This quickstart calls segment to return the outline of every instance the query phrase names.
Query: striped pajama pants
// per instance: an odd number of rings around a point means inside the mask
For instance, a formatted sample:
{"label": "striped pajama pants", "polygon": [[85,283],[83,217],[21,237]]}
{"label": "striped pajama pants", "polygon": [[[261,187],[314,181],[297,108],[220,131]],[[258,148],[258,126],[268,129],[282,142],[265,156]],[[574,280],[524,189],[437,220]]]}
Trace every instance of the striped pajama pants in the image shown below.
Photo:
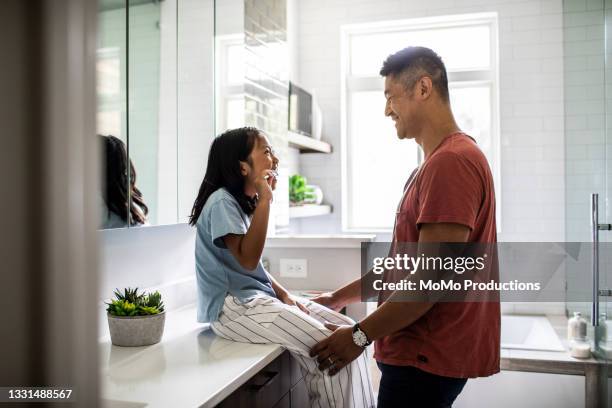
{"label": "striped pajama pants", "polygon": [[311,312],[309,316],[295,306],[290,306],[273,297],[258,297],[243,304],[233,296],[227,295],[219,319],[211,324],[214,333],[223,338],[235,341],[262,344],[279,344],[288,350],[300,365],[308,390],[311,406],[319,408],[367,408],[376,406],[372,386],[367,354],[367,350],[332,377],[318,369],[316,359],[309,357],[309,351],[315,344],[329,336],[332,332],[323,325],[325,321],[342,325],[353,325],[354,321],[350,318],[309,300],[301,299],[301,303]]}

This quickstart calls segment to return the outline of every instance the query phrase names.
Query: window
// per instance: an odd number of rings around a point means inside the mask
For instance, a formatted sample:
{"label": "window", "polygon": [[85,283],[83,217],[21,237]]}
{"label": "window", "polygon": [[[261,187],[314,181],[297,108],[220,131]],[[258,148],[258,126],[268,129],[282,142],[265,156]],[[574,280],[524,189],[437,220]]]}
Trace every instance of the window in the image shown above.
{"label": "window", "polygon": [[423,46],[431,48],[442,57],[448,71],[451,106],[460,128],[475,138],[488,159],[494,176],[496,188],[499,192],[499,132],[497,18],[495,13],[487,13],[343,26],[342,31],[342,95],[343,229],[353,231],[372,231],[389,232],[393,226],[395,212],[408,176],[422,161],[420,147],[414,142],[398,141],[393,122],[384,115],[385,99],[383,95],[384,79],[379,76],[379,70],[387,56],[407,46]]}
{"label": "window", "polygon": [[245,67],[244,56],[244,35],[239,34],[233,35],[218,36],[216,42],[216,60],[217,62],[215,75],[217,87],[216,91],[217,95],[216,99],[217,103],[216,130],[217,135],[228,129],[241,127],[244,126],[245,110],[244,87],[244,71]]}

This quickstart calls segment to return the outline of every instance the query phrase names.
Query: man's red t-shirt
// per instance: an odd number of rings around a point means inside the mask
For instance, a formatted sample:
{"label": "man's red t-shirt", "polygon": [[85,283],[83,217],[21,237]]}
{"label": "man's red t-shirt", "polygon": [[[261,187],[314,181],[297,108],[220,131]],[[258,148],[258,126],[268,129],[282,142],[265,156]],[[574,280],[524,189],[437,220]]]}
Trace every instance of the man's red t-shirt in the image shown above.
{"label": "man's red t-shirt", "polygon": [[[424,162],[409,181],[397,211],[393,237],[393,243],[418,242],[420,225],[427,223],[455,223],[468,226],[470,230],[468,242],[496,243],[495,199],[493,180],[487,160],[472,138],[463,133],[455,133],[446,137]],[[430,373],[447,377],[466,378],[489,376],[500,371],[500,302],[439,302],[413,324],[391,335],[382,338],[375,342],[375,359],[382,363],[401,366],[413,366]]]}

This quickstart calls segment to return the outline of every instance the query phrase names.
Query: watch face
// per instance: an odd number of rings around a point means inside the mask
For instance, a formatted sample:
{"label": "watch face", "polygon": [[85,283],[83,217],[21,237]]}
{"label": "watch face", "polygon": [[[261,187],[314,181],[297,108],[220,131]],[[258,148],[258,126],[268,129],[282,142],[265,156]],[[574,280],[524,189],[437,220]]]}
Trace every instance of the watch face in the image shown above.
{"label": "watch face", "polygon": [[356,345],[363,347],[367,344],[367,338],[365,334],[360,330],[358,330],[353,333],[353,339]]}

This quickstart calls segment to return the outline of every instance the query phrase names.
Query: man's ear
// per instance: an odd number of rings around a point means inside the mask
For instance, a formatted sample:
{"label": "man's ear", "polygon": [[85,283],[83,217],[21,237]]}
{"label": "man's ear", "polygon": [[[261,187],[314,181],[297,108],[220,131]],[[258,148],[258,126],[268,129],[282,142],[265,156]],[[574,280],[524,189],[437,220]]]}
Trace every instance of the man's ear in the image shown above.
{"label": "man's ear", "polygon": [[248,175],[250,171],[250,167],[248,163],[243,161],[241,161],[239,162],[240,166],[240,171],[242,176],[246,176]]}
{"label": "man's ear", "polygon": [[423,76],[418,82],[417,88],[418,94],[421,99],[427,99],[431,95],[433,88],[433,84],[431,78],[427,76]]}

